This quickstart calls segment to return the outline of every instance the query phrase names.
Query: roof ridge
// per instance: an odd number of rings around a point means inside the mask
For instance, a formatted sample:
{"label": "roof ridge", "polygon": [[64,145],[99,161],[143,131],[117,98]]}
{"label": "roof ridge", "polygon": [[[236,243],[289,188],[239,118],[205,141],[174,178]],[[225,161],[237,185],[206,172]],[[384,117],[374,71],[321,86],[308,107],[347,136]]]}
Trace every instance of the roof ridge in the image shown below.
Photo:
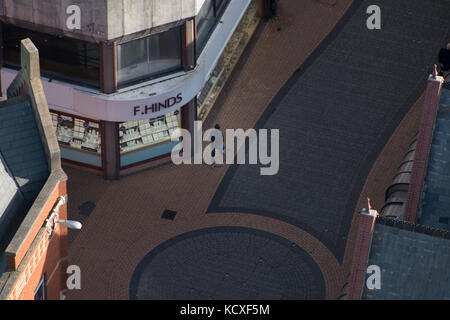
{"label": "roof ridge", "polygon": [[376,219],[376,223],[404,230],[409,231],[416,233],[425,234],[434,237],[450,240],[450,231],[445,230],[430,226],[425,225],[392,218],[387,217],[379,215]]}

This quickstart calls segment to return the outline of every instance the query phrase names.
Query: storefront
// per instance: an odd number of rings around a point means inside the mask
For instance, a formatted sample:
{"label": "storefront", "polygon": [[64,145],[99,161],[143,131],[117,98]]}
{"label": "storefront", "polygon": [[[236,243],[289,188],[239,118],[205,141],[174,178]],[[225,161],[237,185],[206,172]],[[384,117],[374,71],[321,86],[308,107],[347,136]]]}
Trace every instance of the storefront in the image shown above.
{"label": "storefront", "polygon": [[172,142],[170,138],[176,128],[181,128],[181,113],[179,109],[151,120],[143,120],[120,123],[119,128],[120,160],[120,167],[125,168],[145,161],[149,159],[154,159],[169,154],[176,143]]}
{"label": "storefront", "polygon": [[24,28],[2,23],[2,73],[3,93],[16,75],[17,55],[16,42],[29,36],[39,49],[42,68],[41,76],[63,160],[68,165],[86,168],[112,178],[146,167],[152,166],[164,161],[170,161],[170,154],[176,142],[171,142],[170,135],[177,127],[191,130],[196,117],[196,98],[208,79],[222,52],[246,10],[252,0],[205,0],[195,17],[169,23],[150,29],[144,30],[109,41],[91,42]]}
{"label": "storefront", "polygon": [[[120,168],[128,168],[136,164],[141,163],[170,154],[175,143],[171,141],[170,137],[176,128],[181,128],[182,126],[180,109],[179,109],[154,119],[131,121],[117,124],[120,164]],[[103,140],[104,132],[104,122],[86,118],[78,117],[63,113],[54,110],[50,110],[52,120],[60,146],[62,159],[65,159],[66,163],[82,164],[95,169],[104,170],[103,146],[106,144]]]}
{"label": "storefront", "polygon": [[61,152],[61,157],[67,161],[83,164],[98,169],[103,169],[102,148],[104,144],[102,141],[103,134],[102,122],[91,119],[76,117],[68,114],[64,114],[50,109],[53,125],[56,132],[56,136],[60,146]]}

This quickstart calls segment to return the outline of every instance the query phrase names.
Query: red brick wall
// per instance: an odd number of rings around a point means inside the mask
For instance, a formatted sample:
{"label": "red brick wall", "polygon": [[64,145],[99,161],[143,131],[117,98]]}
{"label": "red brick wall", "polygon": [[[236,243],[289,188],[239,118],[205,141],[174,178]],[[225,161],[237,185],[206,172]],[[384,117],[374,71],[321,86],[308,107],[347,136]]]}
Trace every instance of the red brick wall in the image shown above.
{"label": "red brick wall", "polygon": [[367,264],[371,243],[376,215],[372,209],[372,214],[364,213],[360,213],[355,248],[352,263],[350,276],[346,300],[360,300],[364,285],[367,268]]}
{"label": "red brick wall", "polygon": [[[34,300],[34,293],[44,273],[46,277],[46,295],[48,300],[58,300],[61,290],[65,288],[66,284],[67,254],[68,250],[67,245],[67,228],[57,225],[50,238],[47,231],[41,232],[43,223],[50,213],[55,203],[58,201],[59,197],[66,194],[66,182],[61,182],[48,202],[33,229],[37,229],[36,233],[38,238],[27,239],[26,243],[20,250],[22,256],[19,269],[15,271],[20,273],[7,299],[16,300]],[[63,204],[59,209],[58,219],[67,220],[67,204]],[[33,253],[29,251],[31,244],[38,239],[38,245],[34,248]]]}

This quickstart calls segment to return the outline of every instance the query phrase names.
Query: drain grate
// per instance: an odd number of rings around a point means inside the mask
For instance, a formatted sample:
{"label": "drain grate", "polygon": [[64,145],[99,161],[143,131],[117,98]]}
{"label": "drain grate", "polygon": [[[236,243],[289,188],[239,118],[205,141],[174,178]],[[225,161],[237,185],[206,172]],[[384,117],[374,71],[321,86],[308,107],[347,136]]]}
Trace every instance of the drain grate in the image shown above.
{"label": "drain grate", "polygon": [[91,202],[92,201],[88,201],[82,204],[82,205],[78,207],[79,209],[79,213],[80,215],[89,216],[94,210],[96,206],[95,203]]}
{"label": "drain grate", "polygon": [[177,213],[176,211],[169,210],[165,209],[167,210],[164,210],[162,215],[161,218],[168,220],[174,221],[172,220],[174,220]]}

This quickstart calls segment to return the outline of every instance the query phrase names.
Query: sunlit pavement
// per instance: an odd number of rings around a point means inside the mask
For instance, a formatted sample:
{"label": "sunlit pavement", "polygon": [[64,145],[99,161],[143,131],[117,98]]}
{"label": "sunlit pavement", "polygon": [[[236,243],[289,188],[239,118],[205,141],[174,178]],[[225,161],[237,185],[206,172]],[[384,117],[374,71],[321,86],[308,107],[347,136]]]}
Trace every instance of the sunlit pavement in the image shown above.
{"label": "sunlit pavement", "polygon": [[[292,193],[285,199],[260,196],[267,191],[262,177],[250,174],[258,171],[245,167],[228,170],[228,166],[212,168],[207,165],[162,166],[112,182],[72,169],[66,169],[69,176],[69,216],[85,223],[83,231],[71,234],[69,263],[79,265],[82,272],[82,289],[69,292],[68,299],[125,299],[134,298],[181,298],[190,299],[231,298],[230,291],[240,298],[338,298],[346,281],[352,241],[351,223],[364,181],[382,148],[400,121],[422,92],[421,83],[427,76],[426,66],[433,61],[431,53],[439,44],[425,33],[420,35],[430,42],[417,47],[424,50],[424,58],[403,88],[412,87],[417,91],[397,101],[400,112],[390,121],[389,110],[371,115],[368,103],[364,112],[351,108],[351,104],[340,103],[349,108],[336,115],[337,130],[351,133],[343,122],[345,114],[355,134],[370,130],[359,143],[364,146],[373,142],[374,149],[366,149],[353,145],[350,151],[359,156],[362,151],[374,156],[370,159],[360,157],[354,159],[355,171],[348,169],[344,190],[338,190],[341,198],[327,206],[327,199],[336,197],[336,187],[328,188],[325,180],[320,180],[322,189],[312,180],[315,172],[330,170],[336,162],[323,161],[309,144],[320,128],[314,122],[329,121],[326,100],[317,101],[316,109],[307,109],[309,102],[302,93],[302,86],[308,86],[308,81],[319,82],[312,73],[321,69],[324,80],[321,86],[333,90],[331,83],[344,79],[343,84],[350,85],[359,72],[367,72],[358,82],[369,98],[373,93],[367,85],[377,86],[370,79],[386,80],[369,70],[355,70],[351,77],[337,66],[335,72],[320,67],[331,63],[329,52],[345,51],[348,35],[360,28],[354,21],[365,14],[364,5],[350,8],[351,13],[338,29],[344,31],[331,35],[307,62],[308,68],[288,80],[325,38],[348,9],[352,1],[337,1],[335,6],[319,1],[281,1],[279,18],[262,25],[252,40],[203,127],[211,127],[218,122],[222,128],[247,128],[269,124],[277,125],[286,108],[305,108],[303,112],[291,114],[298,119],[298,126],[288,125],[290,148],[310,149],[299,159],[292,159],[286,174],[281,157],[280,175],[269,179],[272,186],[278,190],[298,182],[298,174],[302,174],[315,198],[307,197],[300,193],[294,199]],[[275,252],[296,253],[298,268],[283,265]],[[299,287],[297,292],[288,289],[290,283],[296,283],[309,273],[314,282]],[[316,162],[317,169],[295,169],[295,161]],[[359,50],[344,52],[349,64],[353,63]],[[160,217],[165,210],[177,211],[172,221]],[[254,247],[261,241],[266,243],[268,250],[258,254]],[[209,256],[203,263],[211,262],[210,268],[198,263],[202,252]],[[341,159],[337,152],[333,157],[337,162],[352,159],[351,154]],[[262,115],[272,101],[273,115]],[[369,119],[367,124],[355,122],[357,116]],[[202,281],[190,282],[189,274],[201,277]],[[326,133],[318,143],[331,142]],[[265,208],[258,205],[268,200],[274,200]],[[155,283],[156,279],[173,279],[179,280]],[[372,135],[381,135],[383,139],[372,141]],[[174,296],[174,292],[185,292],[188,296]],[[209,278],[215,289],[205,287]],[[242,247],[234,240],[242,236]],[[387,68],[386,77],[395,77]],[[273,283],[286,283],[274,289]],[[385,126],[377,129],[376,121]],[[312,132],[301,131],[304,126]],[[335,73],[343,76],[335,80]],[[330,181],[337,178],[330,173]],[[84,216],[79,214],[82,204]],[[290,215],[289,210],[300,215]],[[185,277],[179,277],[182,269]],[[277,199],[286,201],[278,204]],[[282,92],[274,98],[283,86]]]}

